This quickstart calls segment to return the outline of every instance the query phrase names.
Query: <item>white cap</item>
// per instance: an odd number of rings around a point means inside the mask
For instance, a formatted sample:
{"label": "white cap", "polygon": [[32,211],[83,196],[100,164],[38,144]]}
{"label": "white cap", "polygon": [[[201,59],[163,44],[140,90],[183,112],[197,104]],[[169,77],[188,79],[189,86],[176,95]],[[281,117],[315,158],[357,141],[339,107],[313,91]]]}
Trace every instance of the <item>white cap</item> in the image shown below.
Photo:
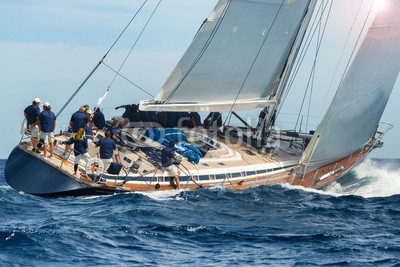
{"label": "white cap", "polygon": [[92,112],[89,108],[87,111],[86,109],[86,113],[90,115],[92,114]]}
{"label": "white cap", "polygon": [[41,103],[41,100],[39,98],[35,98],[33,101],[36,103]]}
{"label": "white cap", "polygon": [[45,107],[50,107],[50,103],[48,102],[46,102],[42,105]]}

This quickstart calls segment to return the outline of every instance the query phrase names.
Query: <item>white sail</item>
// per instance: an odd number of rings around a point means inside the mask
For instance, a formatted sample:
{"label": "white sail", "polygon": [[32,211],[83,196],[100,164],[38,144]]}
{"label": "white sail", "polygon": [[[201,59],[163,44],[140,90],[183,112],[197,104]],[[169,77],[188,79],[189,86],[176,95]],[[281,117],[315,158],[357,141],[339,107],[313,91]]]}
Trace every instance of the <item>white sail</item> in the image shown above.
{"label": "white sail", "polygon": [[329,109],[317,129],[303,156],[302,164],[312,169],[319,167],[343,158],[353,153],[362,147],[373,136],[397,78],[400,68],[400,0],[395,0],[386,1],[387,7],[378,13],[349,69],[339,87]]}
{"label": "white sail", "polygon": [[[292,48],[309,7],[310,0],[220,0],[195,37],[192,43],[164,85],[159,91],[153,101],[147,102],[142,102],[141,109],[154,110],[170,110],[225,111],[262,107],[276,103],[269,100],[271,92],[275,92],[280,82],[281,76]],[[150,105],[155,102],[162,105]]]}

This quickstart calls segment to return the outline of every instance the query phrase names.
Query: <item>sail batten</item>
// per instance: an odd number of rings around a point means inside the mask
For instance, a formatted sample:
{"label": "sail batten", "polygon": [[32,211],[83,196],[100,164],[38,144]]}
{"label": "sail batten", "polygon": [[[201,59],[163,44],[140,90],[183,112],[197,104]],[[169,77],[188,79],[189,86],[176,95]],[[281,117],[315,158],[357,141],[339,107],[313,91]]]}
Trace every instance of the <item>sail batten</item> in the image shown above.
{"label": "sail batten", "polygon": [[[310,1],[278,0],[220,0],[200,29],[190,46],[152,102],[175,105],[181,103],[194,102],[204,106],[208,105],[213,106],[219,102],[231,102],[231,110],[254,108],[253,101],[268,102],[272,93],[274,93],[279,85],[281,76],[298,33],[308,9]],[[249,106],[242,105],[249,101]],[[241,105],[234,105],[237,101]],[[148,105],[147,109],[154,109]],[[146,104],[142,107],[146,109]]]}
{"label": "sail batten", "polygon": [[397,78],[400,70],[400,13],[400,0],[388,0],[387,4],[389,8],[378,13],[371,26],[352,63],[340,85],[328,110],[317,129],[313,138],[303,155],[302,164],[312,169],[319,167],[343,158],[353,153],[365,145],[375,133],[381,117]]}

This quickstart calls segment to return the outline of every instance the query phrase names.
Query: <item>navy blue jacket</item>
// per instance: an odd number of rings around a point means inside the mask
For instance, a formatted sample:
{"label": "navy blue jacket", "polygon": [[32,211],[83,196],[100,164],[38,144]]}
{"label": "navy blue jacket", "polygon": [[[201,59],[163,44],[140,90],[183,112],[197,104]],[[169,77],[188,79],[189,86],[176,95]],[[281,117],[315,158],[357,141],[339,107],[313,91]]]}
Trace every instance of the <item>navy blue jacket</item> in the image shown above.
{"label": "navy blue jacket", "polygon": [[92,122],[88,122],[85,128],[85,134],[89,140],[90,139],[93,140],[93,126]]}
{"label": "navy blue jacket", "polygon": [[46,133],[53,132],[54,130],[55,123],[56,119],[55,114],[51,111],[47,110],[43,110],[39,115],[40,125],[40,130]]}
{"label": "navy blue jacket", "polygon": [[84,112],[78,111],[71,116],[72,127],[72,131],[75,133],[81,128],[85,128],[86,125],[88,120],[87,117],[87,116]]}
{"label": "navy blue jacket", "polygon": [[[190,112],[190,128],[192,128],[196,126],[201,126],[201,118],[199,114],[200,113],[194,112]],[[192,119],[194,119],[195,125],[193,124]]]}
{"label": "navy blue jacket", "polygon": [[87,139],[88,138],[84,137],[81,139],[70,138],[69,140],[63,142],[63,144],[68,144],[66,145],[74,144],[74,155],[76,156],[87,153],[88,145]]}
{"label": "navy blue jacket", "polygon": [[172,165],[173,164],[171,160],[172,157],[173,159],[175,155],[174,153],[174,149],[170,147],[166,147],[162,149],[161,154],[161,162],[163,167],[167,167]]}
{"label": "navy blue jacket", "polygon": [[103,159],[111,159],[113,155],[113,152],[116,148],[116,142],[112,139],[108,137],[106,137],[101,139],[95,144],[100,147],[100,158]]}
{"label": "navy blue jacket", "polygon": [[105,117],[103,113],[101,112],[96,112],[94,115],[92,120],[95,126],[99,129],[103,129],[105,126]]}
{"label": "navy blue jacket", "polygon": [[118,129],[113,125],[111,125],[108,129],[111,133],[111,137],[115,136],[116,137],[118,138]]}
{"label": "navy blue jacket", "polygon": [[122,116],[124,118],[128,118],[130,122],[140,122],[141,120],[141,118],[136,106],[130,105],[126,105],[125,107],[125,111]]}
{"label": "navy blue jacket", "polygon": [[25,108],[24,112],[26,113],[27,117],[27,121],[28,125],[32,124],[36,121],[39,116],[40,112],[40,108],[36,105],[33,104]]}

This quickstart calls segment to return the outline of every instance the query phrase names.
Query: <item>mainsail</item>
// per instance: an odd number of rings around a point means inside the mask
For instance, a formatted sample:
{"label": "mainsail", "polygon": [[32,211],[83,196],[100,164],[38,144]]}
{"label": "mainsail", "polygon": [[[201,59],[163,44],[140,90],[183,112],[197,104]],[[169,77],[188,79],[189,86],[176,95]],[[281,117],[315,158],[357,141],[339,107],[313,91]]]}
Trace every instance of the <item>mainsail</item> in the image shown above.
{"label": "mainsail", "polygon": [[141,109],[170,111],[177,110],[218,111],[228,111],[261,107],[275,103],[275,100],[270,100],[271,94],[275,93],[295,42],[302,24],[310,21],[304,18],[312,12],[316,1],[304,0],[220,0],[210,15],[203,24],[190,46],[164,85],[153,100],[149,102],[142,102]]}
{"label": "mainsail", "polygon": [[378,13],[349,69],[341,83],[327,112],[319,125],[302,158],[302,164],[312,169],[320,167],[350,155],[367,143],[374,134],[397,78],[400,68],[400,0],[391,0],[386,2],[387,8]]}

